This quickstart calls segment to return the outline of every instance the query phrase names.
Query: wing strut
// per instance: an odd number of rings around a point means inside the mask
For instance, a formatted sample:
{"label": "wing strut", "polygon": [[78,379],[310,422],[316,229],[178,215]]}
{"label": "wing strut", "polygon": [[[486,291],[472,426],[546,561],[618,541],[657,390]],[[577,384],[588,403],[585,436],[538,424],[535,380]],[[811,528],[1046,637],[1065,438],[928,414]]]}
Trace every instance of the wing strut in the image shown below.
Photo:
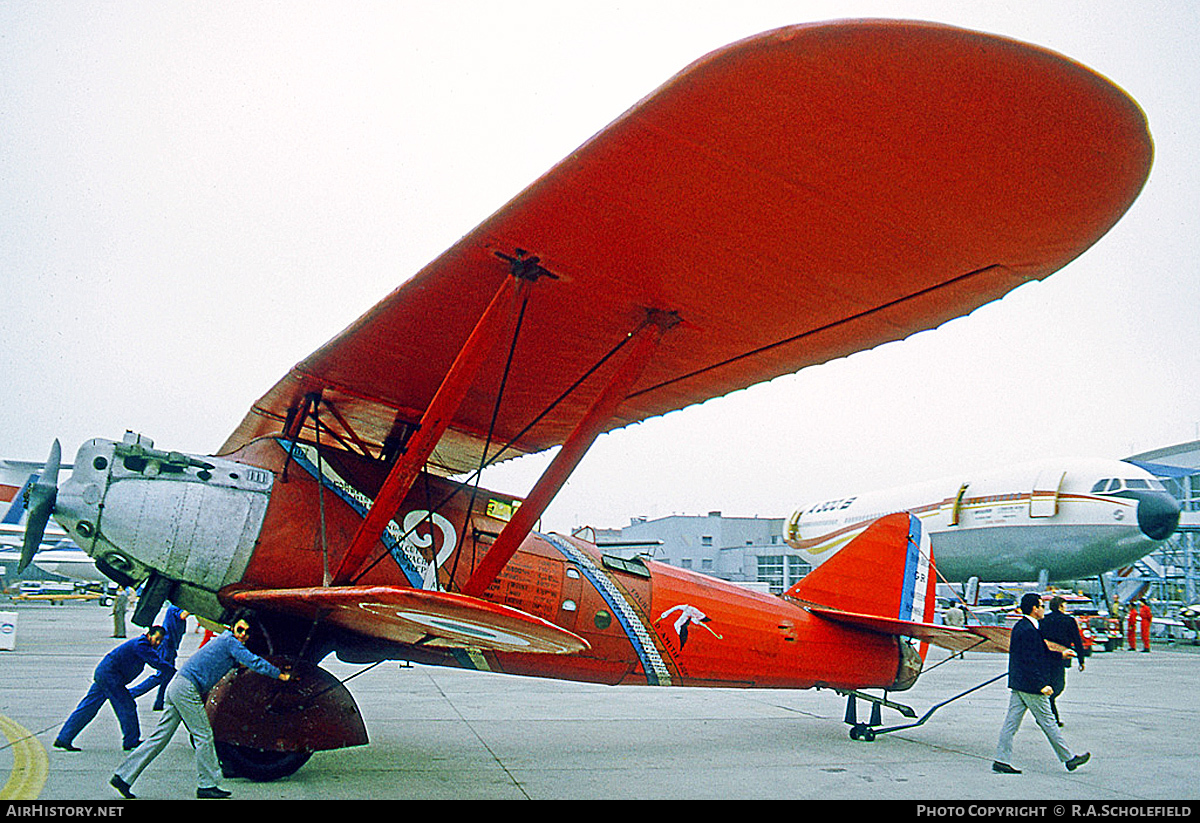
{"label": "wing strut", "polygon": [[408,493],[417,476],[448,427],[480,368],[500,337],[512,304],[520,305],[539,273],[527,274],[513,263],[512,275],[503,282],[469,336],[425,411],[416,430],[397,459],[331,581],[334,586],[347,585],[369,554]]}
{"label": "wing strut", "polygon": [[559,451],[493,544],[462,590],[465,595],[481,596],[515,553],[554,497],[624,400],[656,349],[664,333],[679,322],[677,314],[652,311],[642,326],[630,334],[633,345],[624,360],[561,447]]}

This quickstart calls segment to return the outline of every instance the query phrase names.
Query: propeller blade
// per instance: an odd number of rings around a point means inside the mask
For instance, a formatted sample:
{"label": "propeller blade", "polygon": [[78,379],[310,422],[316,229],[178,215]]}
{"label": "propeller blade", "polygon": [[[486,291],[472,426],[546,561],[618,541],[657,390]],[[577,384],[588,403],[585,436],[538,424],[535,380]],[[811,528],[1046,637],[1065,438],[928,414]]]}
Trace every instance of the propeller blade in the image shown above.
{"label": "propeller blade", "polygon": [[55,506],[57,493],[57,483],[61,460],[61,447],[57,438],[53,443],[45,466],[38,480],[27,492],[26,507],[28,514],[25,533],[18,568],[18,574],[22,572],[28,567],[40,545],[46,526]]}

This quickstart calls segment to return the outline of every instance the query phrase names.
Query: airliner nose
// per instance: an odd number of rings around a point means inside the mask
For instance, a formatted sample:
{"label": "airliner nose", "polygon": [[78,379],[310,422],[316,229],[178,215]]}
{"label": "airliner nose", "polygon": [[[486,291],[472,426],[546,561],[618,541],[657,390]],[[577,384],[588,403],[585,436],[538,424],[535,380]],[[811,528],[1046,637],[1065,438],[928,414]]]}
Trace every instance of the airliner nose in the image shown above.
{"label": "airliner nose", "polygon": [[1181,509],[1179,503],[1170,494],[1161,493],[1149,495],[1139,496],[1137,516],[1139,525],[1145,535],[1154,540],[1165,540],[1173,534],[1179,523]]}

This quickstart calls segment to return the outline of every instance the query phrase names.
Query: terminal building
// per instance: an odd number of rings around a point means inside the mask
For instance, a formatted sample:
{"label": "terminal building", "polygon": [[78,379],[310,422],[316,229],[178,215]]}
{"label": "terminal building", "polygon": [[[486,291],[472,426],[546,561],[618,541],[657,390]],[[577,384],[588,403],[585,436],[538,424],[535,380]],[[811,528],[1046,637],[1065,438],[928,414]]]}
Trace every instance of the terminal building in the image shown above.
{"label": "terminal building", "polygon": [[[650,520],[643,517],[633,518],[628,526],[617,529],[594,529],[594,538],[602,550],[625,557],[641,554],[657,561],[778,594],[798,582],[812,567],[799,553],[783,541],[784,518],[724,517],[721,511],[711,511],[706,515],[676,515]],[[593,534],[583,534],[590,540]]]}
{"label": "terminal building", "polygon": [[1114,576],[1144,588],[1151,603],[1191,605],[1200,602],[1200,555],[1197,551],[1197,532],[1200,528],[1200,440],[1133,455],[1125,460],[1140,466],[1158,477],[1181,505],[1182,511],[1179,529],[1163,546],[1136,563],[1131,569],[1114,572]]}

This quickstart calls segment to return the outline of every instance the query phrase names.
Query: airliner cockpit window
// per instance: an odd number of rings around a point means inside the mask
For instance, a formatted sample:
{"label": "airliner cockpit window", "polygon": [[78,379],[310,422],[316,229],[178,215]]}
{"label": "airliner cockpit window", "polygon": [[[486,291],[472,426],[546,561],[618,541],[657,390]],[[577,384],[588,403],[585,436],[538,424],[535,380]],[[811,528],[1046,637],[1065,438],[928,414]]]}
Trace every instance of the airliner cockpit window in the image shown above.
{"label": "airliner cockpit window", "polygon": [[1147,489],[1151,488],[1150,484],[1144,479],[1127,479],[1125,482],[1127,488],[1132,489]]}
{"label": "airliner cockpit window", "polygon": [[1100,493],[1105,492],[1110,479],[1102,479],[1095,484],[1091,490],[1091,493]]}

